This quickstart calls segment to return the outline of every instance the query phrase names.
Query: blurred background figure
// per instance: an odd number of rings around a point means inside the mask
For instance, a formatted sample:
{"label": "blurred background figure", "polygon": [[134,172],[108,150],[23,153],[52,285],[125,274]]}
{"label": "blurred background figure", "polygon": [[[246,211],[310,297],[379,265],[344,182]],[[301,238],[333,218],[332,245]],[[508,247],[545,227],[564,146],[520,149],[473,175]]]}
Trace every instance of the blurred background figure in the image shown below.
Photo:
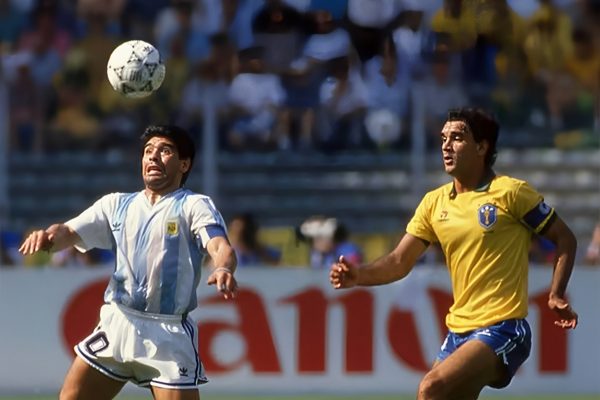
{"label": "blurred background figure", "polygon": [[108,264],[112,267],[114,261],[114,257],[111,252],[98,249],[93,249],[83,254],[73,247],[65,249],[51,254],[50,265],[57,267],[95,267]]}
{"label": "blurred background figure", "polygon": [[598,222],[595,227],[591,238],[586,250],[585,259],[585,263],[592,265],[600,265],[600,222]]}
{"label": "blurred background figure", "polygon": [[281,107],[286,97],[280,77],[268,70],[262,58],[264,48],[254,47],[243,50],[239,53],[240,71],[233,79],[229,88],[229,98],[231,109],[231,126],[227,136],[227,145],[230,150],[239,151],[246,149],[252,149],[262,151],[275,149],[280,144],[285,145],[281,141],[281,133],[278,125]]}
{"label": "blurred background figure", "polygon": [[310,248],[310,267],[314,269],[327,269],[342,256],[354,263],[360,264],[363,260],[363,253],[359,246],[350,240],[349,233],[346,227],[335,218],[320,216],[312,216],[303,222],[297,230],[298,239],[308,241]]}
{"label": "blurred background figure", "polygon": [[276,265],[280,264],[281,258],[281,251],[275,247],[267,245],[261,242],[259,238],[259,233],[260,227],[255,217],[252,213],[247,212],[235,216],[229,221],[228,228],[228,233],[230,242],[236,253],[238,265],[238,267],[255,266]]}
{"label": "blurred background figure", "polygon": [[22,239],[20,233],[6,230],[0,230],[0,267],[11,267],[16,266],[21,264],[22,258],[18,252],[19,243]]}

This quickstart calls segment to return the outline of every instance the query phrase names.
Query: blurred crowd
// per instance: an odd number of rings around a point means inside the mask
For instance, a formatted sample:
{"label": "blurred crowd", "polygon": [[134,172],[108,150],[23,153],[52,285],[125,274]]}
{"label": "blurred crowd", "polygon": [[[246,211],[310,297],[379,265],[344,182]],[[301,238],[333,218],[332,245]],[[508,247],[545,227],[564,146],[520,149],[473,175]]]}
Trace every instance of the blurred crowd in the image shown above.
{"label": "blurred crowd", "polygon": [[[316,270],[326,270],[342,256],[348,260],[359,265],[366,262],[370,262],[389,252],[397,245],[402,233],[381,234],[377,233],[357,235],[350,231],[340,219],[324,215],[312,215],[295,227],[262,228],[254,214],[250,212],[244,212],[231,217],[227,224],[229,240],[236,253],[239,268],[256,267],[305,267]],[[24,236],[18,232],[0,231],[0,268],[77,267],[101,267],[112,268],[115,261],[113,253],[107,250],[94,249],[82,254],[73,247],[57,252],[38,253],[28,256],[23,256],[17,251]],[[555,247],[551,242],[541,236],[535,236],[532,241],[529,254],[530,263],[535,266],[552,266],[555,258]],[[585,250],[578,263],[590,266],[600,266],[600,221],[589,239],[581,245]],[[439,244],[432,244],[418,261],[416,265],[445,265],[445,260]],[[203,266],[210,266],[212,262],[208,255],[203,261]]]}
{"label": "blurred crowd", "polygon": [[[209,125],[218,136],[219,150],[231,152],[334,152],[350,150],[382,151],[409,147],[414,118],[421,118],[429,148],[437,147],[439,130],[449,108],[474,104],[494,111],[502,123],[503,135],[533,133],[542,147],[548,143],[564,148],[595,146],[600,120],[600,0],[85,0],[0,0],[0,92],[7,92],[10,153],[50,154],[61,151],[127,151],[137,146],[139,134],[148,123],[174,123],[191,130],[202,147],[202,131]],[[297,228],[284,246],[278,240],[262,241],[257,220],[250,214],[240,214],[230,220],[229,231],[241,265],[289,265],[289,243],[302,246],[301,262],[320,269],[343,254],[355,261],[373,257],[367,243],[377,243],[381,255],[398,239],[357,242],[338,219],[313,215]],[[112,50],[121,42],[140,38],[156,45],[168,70],[162,88],[144,100],[125,98],[114,91],[106,79],[106,64]],[[22,235],[4,231],[0,240],[0,265],[94,265],[110,263],[112,255],[99,251],[82,255],[72,250],[23,261],[16,252]],[[531,253],[533,262],[550,264],[554,250],[542,241],[534,241]],[[585,260],[600,264],[598,246],[600,235],[596,232]],[[442,261],[435,248],[427,256],[429,261]]]}
{"label": "blurred crowd", "polygon": [[[78,149],[94,150],[123,149],[134,145],[141,129],[150,122],[173,122],[188,128],[201,140],[206,113],[216,116],[214,123],[220,148],[227,151],[327,151],[398,148],[409,145],[416,91],[423,98],[422,111],[428,145],[435,146],[440,125],[448,108],[475,103],[496,112],[505,130],[537,132],[541,142],[565,147],[586,146],[593,136],[587,135],[598,123],[600,0],[151,0],[0,0],[0,84],[8,88],[11,151],[41,153]],[[163,87],[147,99],[135,100],[122,97],[112,90],[106,78],[106,63],[111,52],[120,42],[137,38],[153,43],[159,50],[168,70]]]}

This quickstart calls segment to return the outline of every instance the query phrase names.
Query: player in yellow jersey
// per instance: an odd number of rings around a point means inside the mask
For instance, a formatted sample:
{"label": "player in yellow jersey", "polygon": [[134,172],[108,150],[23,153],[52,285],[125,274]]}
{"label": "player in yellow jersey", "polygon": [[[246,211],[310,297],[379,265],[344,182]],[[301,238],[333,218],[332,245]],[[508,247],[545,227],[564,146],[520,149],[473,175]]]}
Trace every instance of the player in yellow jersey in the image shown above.
{"label": "player in yellow jersey", "polygon": [[573,266],[577,242],[572,232],[556,213],[528,183],[506,176],[496,175],[492,168],[496,157],[496,145],[499,128],[497,122],[481,110],[465,108],[451,111],[441,133],[441,145],[444,169],[453,178],[451,182],[426,194],[407,227],[407,232],[393,251],[369,264],[360,267],[341,257],[330,269],[330,281],[335,289],[386,284],[404,278],[431,242],[440,242],[451,278],[454,301],[445,320],[449,331],[433,366],[419,384],[417,400],[459,399],[464,400],[477,399],[484,386],[500,388],[508,385],[516,371],[529,355],[531,343],[531,332],[526,320],[528,303],[527,293],[528,251],[533,234],[541,235],[553,242],[557,248],[548,306],[557,313],[555,325],[564,329],[576,328],[578,316],[565,299],[566,288]]}

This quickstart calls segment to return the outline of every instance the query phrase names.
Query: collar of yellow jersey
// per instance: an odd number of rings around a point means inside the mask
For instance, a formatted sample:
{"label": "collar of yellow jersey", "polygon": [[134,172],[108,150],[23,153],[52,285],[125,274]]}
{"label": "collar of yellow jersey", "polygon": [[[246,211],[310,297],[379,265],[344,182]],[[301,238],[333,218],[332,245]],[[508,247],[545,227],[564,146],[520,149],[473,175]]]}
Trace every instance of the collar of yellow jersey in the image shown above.
{"label": "collar of yellow jersey", "polygon": [[[483,192],[488,191],[494,178],[496,177],[496,175],[494,171],[490,169],[484,176],[474,191],[477,192]],[[453,182],[452,187],[452,188],[449,195],[451,199],[455,198],[457,194],[455,187]]]}

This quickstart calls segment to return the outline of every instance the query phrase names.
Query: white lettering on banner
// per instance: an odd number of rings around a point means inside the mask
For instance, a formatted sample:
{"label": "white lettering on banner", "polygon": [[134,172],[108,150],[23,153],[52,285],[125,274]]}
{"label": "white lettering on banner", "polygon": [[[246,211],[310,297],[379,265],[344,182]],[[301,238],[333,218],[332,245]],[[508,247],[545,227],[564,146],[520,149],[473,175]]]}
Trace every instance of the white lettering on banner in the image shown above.
{"label": "white lettering on banner", "polygon": [[[212,383],[211,390],[277,392],[334,391],[338,388],[355,392],[413,392],[438,350],[446,331],[444,317],[452,301],[446,270],[420,267],[404,281],[376,288],[335,291],[329,287],[325,271],[240,269],[237,274],[241,287],[238,299],[227,301],[203,284],[199,290],[199,308],[191,315],[198,320],[200,354]],[[11,363],[0,362],[0,394],[12,391],[32,390],[30,376],[34,374],[39,389],[54,391],[59,388],[72,356],[72,347],[95,327],[108,272],[83,270],[0,271],[0,313],[3,323],[0,335],[0,355]],[[532,355],[507,390],[517,393],[581,391],[600,394],[600,384],[594,372],[600,359],[600,349],[595,344],[600,332],[600,323],[595,316],[593,297],[597,299],[600,271],[576,270],[571,281],[571,299],[582,318],[582,325],[571,333],[553,326],[554,317],[546,307],[547,292],[551,271],[533,269],[530,278],[530,321],[534,338]],[[18,312],[11,307],[16,298],[20,299]],[[32,291],[25,297],[20,295],[24,287]],[[29,370],[25,377],[18,371]]]}

